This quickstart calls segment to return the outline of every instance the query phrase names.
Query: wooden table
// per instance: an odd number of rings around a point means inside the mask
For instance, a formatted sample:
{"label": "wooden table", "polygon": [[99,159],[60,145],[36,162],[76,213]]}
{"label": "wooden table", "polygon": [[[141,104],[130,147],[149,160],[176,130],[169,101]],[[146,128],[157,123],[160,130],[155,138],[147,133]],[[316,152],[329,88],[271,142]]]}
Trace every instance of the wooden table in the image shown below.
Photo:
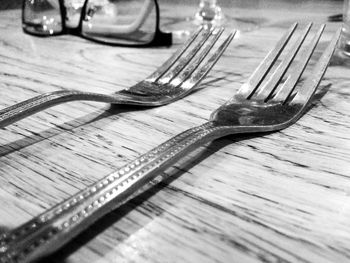
{"label": "wooden table", "polygon": [[[350,260],[350,90],[350,60],[337,51],[315,97],[313,108],[293,126],[282,131],[261,136],[230,136],[206,145],[166,171],[172,177],[103,218],[52,257],[49,262],[91,263],[119,262],[345,262]],[[89,102],[72,102],[48,109],[0,130],[0,228],[2,233],[16,227],[80,190],[185,129],[204,123],[212,111],[234,94],[289,25],[298,20],[302,25],[311,20],[316,24],[327,22],[327,16],[341,12],[341,1],[301,1],[295,5],[295,1],[252,1],[231,1],[223,4],[228,27],[239,26],[240,32],[225,54],[196,92],[178,102],[160,108],[112,107],[105,104]],[[40,94],[58,90],[71,89],[109,93],[128,87],[150,74],[178,47],[137,49],[104,46],[70,35],[48,38],[37,38],[21,33],[20,10],[1,10],[0,18],[0,109]],[[197,1],[184,1],[175,5],[170,1],[160,1],[163,29],[180,29],[181,21],[195,12]],[[316,53],[320,53],[340,23],[330,23]]]}

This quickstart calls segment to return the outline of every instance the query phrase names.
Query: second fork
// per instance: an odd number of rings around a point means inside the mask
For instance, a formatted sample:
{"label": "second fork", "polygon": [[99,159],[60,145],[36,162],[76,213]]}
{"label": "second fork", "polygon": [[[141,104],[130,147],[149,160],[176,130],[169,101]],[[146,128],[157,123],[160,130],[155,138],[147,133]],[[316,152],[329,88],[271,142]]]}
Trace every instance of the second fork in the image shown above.
{"label": "second fork", "polygon": [[115,104],[126,104],[148,106],[158,106],[171,103],[184,97],[190,93],[200,82],[205,77],[221,56],[232,40],[235,34],[235,31],[231,33],[213,53],[210,53],[221,36],[225,28],[212,29],[206,30],[200,27],[182,47],[181,47],[162,65],[153,73],[148,77],[130,88],[122,90],[110,95],[72,90],[66,90],[47,93],[24,101],[4,109],[0,110],[0,128],[7,126],[26,117],[48,108],[65,102],[81,100],[103,102]]}

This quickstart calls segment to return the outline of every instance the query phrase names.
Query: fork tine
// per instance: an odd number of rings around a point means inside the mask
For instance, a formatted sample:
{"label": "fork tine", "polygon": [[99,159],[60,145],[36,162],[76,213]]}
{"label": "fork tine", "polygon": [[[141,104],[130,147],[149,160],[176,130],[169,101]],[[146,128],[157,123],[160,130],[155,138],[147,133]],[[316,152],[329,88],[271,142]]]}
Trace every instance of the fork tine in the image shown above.
{"label": "fork tine", "polygon": [[288,98],[291,93],[294,89],[296,84],[303,72],[314,51],[319,40],[324,30],[326,24],[322,24],[315,35],[308,47],[305,48],[300,55],[300,59],[293,69],[289,74],[286,80],[281,86],[277,88],[276,94],[274,95],[270,101],[274,101],[276,102],[281,101],[285,102],[286,98]]}
{"label": "fork tine", "polygon": [[179,85],[192,74],[208,54],[214,45],[222,34],[224,30],[223,26],[215,33],[213,33],[214,36],[212,40],[208,41],[209,42],[199,55],[196,56],[195,60],[188,64],[188,66],[177,76],[171,81],[171,83],[174,87]]}
{"label": "fork tine", "polygon": [[263,60],[250,77],[247,82],[242,85],[238,92],[239,95],[248,98],[253,94],[267,74],[278,57],[291,37],[298,24],[294,23],[276,44],[274,49],[269,52]]}
{"label": "fork tine", "polygon": [[292,104],[298,103],[302,104],[306,106],[307,103],[310,99],[316,90],[327,68],[336,47],[341,34],[341,28],[339,28],[333,37],[330,43],[323,53],[319,60],[315,66],[313,71],[311,75],[307,78],[300,90],[299,89],[295,96],[291,101]]}
{"label": "fork tine", "polygon": [[206,30],[206,32],[200,36],[200,40],[198,42],[194,47],[190,49],[189,53],[184,57],[182,55],[182,57],[178,59],[178,64],[172,69],[168,71],[162,76],[157,80],[161,83],[164,84],[168,83],[177,75],[178,75],[181,70],[189,63],[210,37],[214,30],[214,28],[209,29],[211,30]]}
{"label": "fork tine", "polygon": [[284,75],[294,58],[298,52],[306,37],[310,31],[312,24],[313,23],[309,23],[304,29],[301,34],[297,41],[294,44],[286,56],[279,65],[273,73],[269,78],[267,82],[265,82],[263,86],[259,88],[255,95],[254,99],[261,100],[268,100],[271,95]]}
{"label": "fork tine", "polygon": [[181,86],[184,90],[185,89],[189,90],[198,84],[208,73],[218,60],[231,42],[234,37],[237,31],[233,31],[217,49],[213,55],[209,58],[205,65],[199,68],[198,71],[191,75]]}
{"label": "fork tine", "polygon": [[187,41],[187,42],[183,45],[167,60],[154,72],[148,77],[145,79],[151,82],[155,82],[156,81],[169,70],[169,69],[181,56],[188,48],[197,37],[202,31],[204,27],[199,27],[195,32]]}

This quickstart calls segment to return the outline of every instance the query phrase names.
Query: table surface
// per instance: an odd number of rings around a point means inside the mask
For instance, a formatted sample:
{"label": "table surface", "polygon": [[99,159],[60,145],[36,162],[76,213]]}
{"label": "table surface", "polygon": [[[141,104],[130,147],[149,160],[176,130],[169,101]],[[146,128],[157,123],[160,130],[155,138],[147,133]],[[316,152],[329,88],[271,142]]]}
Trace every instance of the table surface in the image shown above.
{"label": "table surface", "polygon": [[[350,260],[350,114],[350,61],[338,49],[314,99],[312,108],[294,125],[282,131],[261,136],[229,136],[205,145],[166,171],[170,178],[107,215],[53,256],[50,262],[248,262],[344,262]],[[186,98],[166,106],[154,108],[118,107],[96,102],[72,102],[53,107],[0,130],[0,231],[5,232],[18,226],[175,135],[187,129],[205,122],[213,110],[230,98],[251,73],[289,25],[298,20],[302,25],[313,20],[316,25],[327,22],[327,17],[341,12],[341,1],[257,1],[232,1],[223,5],[228,27],[238,27],[240,31],[222,58],[197,90]],[[131,86],[146,77],[173,53],[178,45],[167,48],[127,48],[104,46],[70,35],[48,38],[39,38],[22,34],[20,20],[20,10],[0,10],[0,109],[42,93],[69,89],[109,93]],[[175,5],[170,1],[161,1],[162,27],[168,30],[180,29],[195,12],[197,1],[184,1]],[[315,53],[320,53],[340,23],[331,22]]]}

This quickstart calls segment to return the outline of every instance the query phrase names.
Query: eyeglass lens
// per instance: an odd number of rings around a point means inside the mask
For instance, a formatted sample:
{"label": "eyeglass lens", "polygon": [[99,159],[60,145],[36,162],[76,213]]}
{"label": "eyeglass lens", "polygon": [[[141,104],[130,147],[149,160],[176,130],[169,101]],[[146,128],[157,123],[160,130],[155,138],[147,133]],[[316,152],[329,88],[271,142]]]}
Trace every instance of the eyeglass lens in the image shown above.
{"label": "eyeglass lens", "polygon": [[154,37],[157,25],[157,18],[155,4],[153,0],[88,0],[85,9],[85,15],[82,21],[82,35],[86,37],[105,42],[120,44],[132,45],[145,44],[151,42]]}

